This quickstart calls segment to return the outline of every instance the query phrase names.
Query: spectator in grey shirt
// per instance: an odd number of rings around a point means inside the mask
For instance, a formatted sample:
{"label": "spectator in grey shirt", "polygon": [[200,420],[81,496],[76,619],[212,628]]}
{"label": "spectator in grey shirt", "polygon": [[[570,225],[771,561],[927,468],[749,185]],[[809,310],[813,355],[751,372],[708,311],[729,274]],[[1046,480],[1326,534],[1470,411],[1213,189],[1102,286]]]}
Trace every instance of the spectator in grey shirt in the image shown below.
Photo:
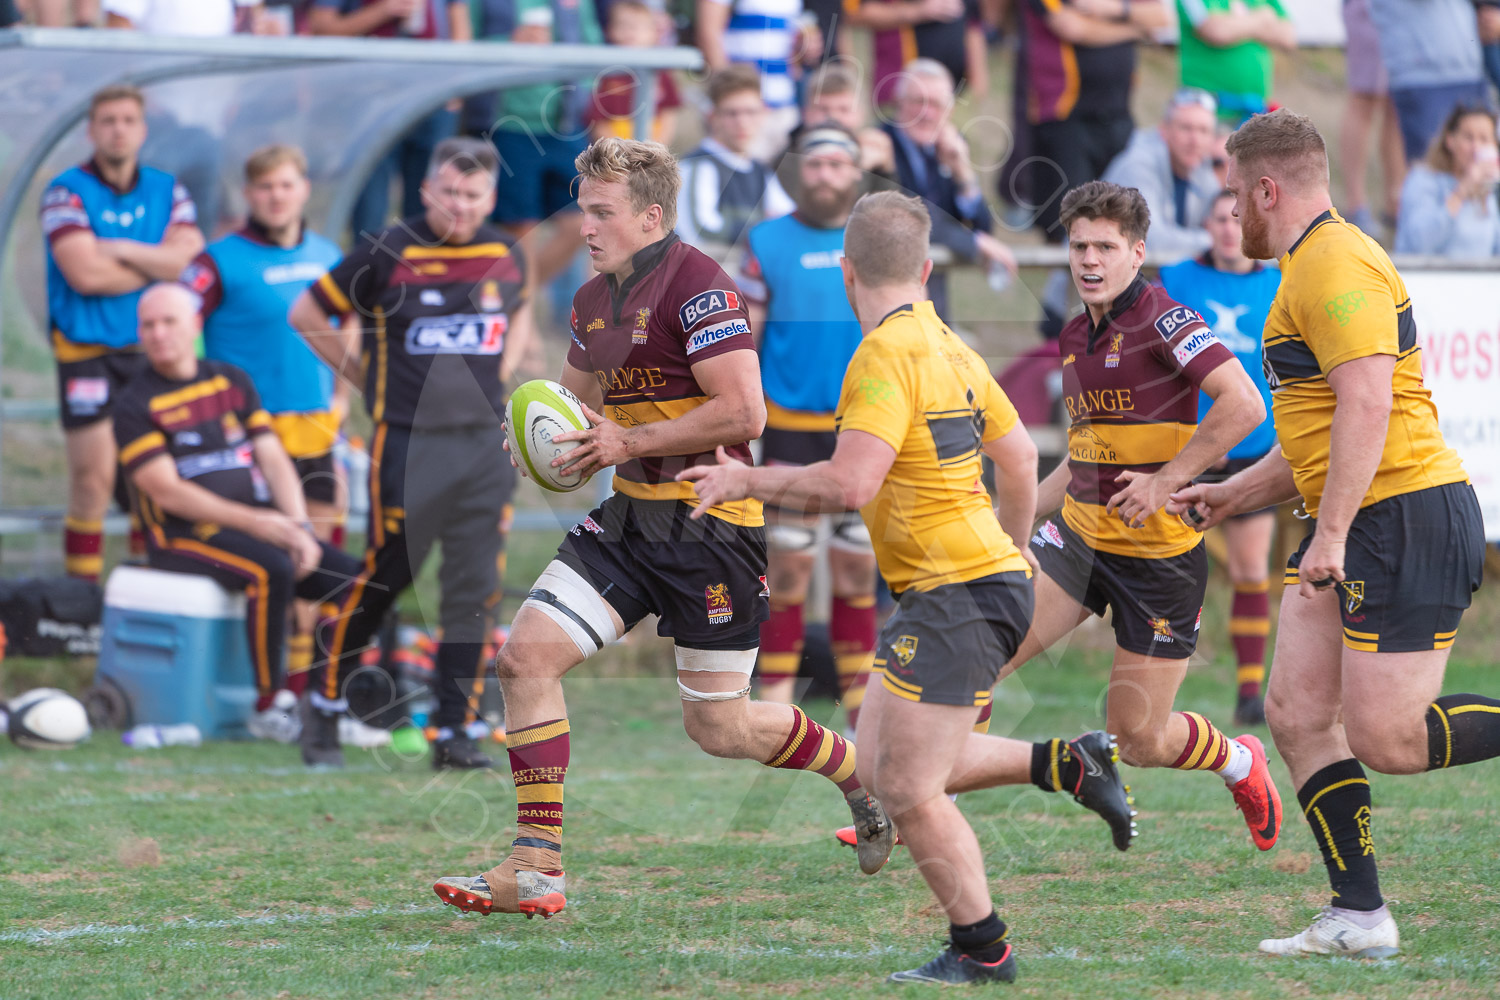
{"label": "spectator in grey shirt", "polygon": [[1411,167],[1403,187],[1395,248],[1397,252],[1470,259],[1500,256],[1500,205],[1497,201],[1496,185],[1500,178],[1500,147],[1497,143],[1495,115],[1480,107],[1457,106],[1449,115],[1439,135],[1434,138],[1425,161]]}
{"label": "spectator in grey shirt", "polygon": [[1138,189],[1148,203],[1151,223],[1146,245],[1148,251],[1184,260],[1207,250],[1212,241],[1203,223],[1221,186],[1212,164],[1218,103],[1212,94],[1195,88],[1183,88],[1172,98],[1159,129],[1137,129],[1126,148],[1108,166],[1102,180]]}
{"label": "spectator in grey shirt", "polygon": [[1446,116],[1459,102],[1481,103],[1487,99],[1476,10],[1473,0],[1371,0],[1371,14],[1380,39],[1380,51],[1389,76],[1389,93],[1395,107],[1408,163],[1421,158]]}

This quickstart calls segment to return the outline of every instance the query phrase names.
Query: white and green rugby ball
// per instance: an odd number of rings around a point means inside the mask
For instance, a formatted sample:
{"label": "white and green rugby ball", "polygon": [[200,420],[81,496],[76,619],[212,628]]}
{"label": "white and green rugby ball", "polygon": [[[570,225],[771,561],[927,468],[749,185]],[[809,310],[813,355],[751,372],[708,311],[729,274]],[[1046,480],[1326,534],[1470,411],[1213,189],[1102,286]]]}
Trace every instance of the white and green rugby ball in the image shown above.
{"label": "white and green rugby ball", "polygon": [[572,492],[583,486],[589,478],[576,473],[561,476],[562,467],[552,467],[554,460],[578,447],[578,441],[554,442],[556,436],[573,430],[587,430],[590,426],[579,399],[561,384],[545,379],[537,379],[525,383],[516,389],[507,401],[505,426],[511,453],[524,473],[544,489],[560,493]]}

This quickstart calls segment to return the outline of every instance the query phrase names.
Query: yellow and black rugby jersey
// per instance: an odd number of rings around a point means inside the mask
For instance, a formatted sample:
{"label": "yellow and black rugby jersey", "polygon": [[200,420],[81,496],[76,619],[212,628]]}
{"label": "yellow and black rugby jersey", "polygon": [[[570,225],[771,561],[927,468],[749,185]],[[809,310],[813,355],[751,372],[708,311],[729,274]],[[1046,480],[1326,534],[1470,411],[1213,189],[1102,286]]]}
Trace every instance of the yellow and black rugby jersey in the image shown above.
{"label": "yellow and black rugby jersey", "polygon": [[1063,355],[1064,400],[1070,419],[1068,436],[1070,477],[1062,510],[1063,521],[1095,550],[1142,559],[1170,558],[1191,550],[1200,543],[1202,535],[1162,509],[1152,514],[1140,528],[1131,528],[1106,506],[1125,486],[1116,479],[1124,470],[1153,473],[1177,456],[1196,430],[1199,386],[1219,365],[1239,363],[1194,310],[1175,301],[1163,290],[1138,277],[1116,299],[1097,325],[1085,311],[1066,324],[1058,341]]}
{"label": "yellow and black rugby jersey", "polygon": [[1416,490],[1468,480],[1457,453],[1446,445],[1439,428],[1436,409],[1424,384],[1415,322],[1405,284],[1382,247],[1331,210],[1318,217],[1281,260],[1282,280],[1264,328],[1264,363],[1279,444],[1290,465],[1308,513],[1316,517],[1327,472],[1330,434],[1336,399],[1326,375],[1343,362],[1380,354],[1394,355],[1393,400],[1382,459],[1361,506]]}
{"label": "yellow and black rugby jersey", "polygon": [[360,315],[365,374],[364,401],[373,421],[428,430],[496,424],[503,419],[504,393],[498,373],[511,318],[526,302],[526,263],[523,253],[496,226],[482,225],[468,244],[447,244],[421,216],[398,223],[376,236],[363,238],[353,251],[309,288],[312,295],[328,315]]}
{"label": "yellow and black rugby jersey", "polygon": [[1018,414],[979,356],[942,323],[929,300],[895,309],[859,344],[847,369],[835,418],[840,433],[856,430],[873,434],[896,450],[896,459],[874,498],[861,509],[882,573],[893,592],[924,591],[1008,571],[1029,571],[1027,562],[994,516],[991,500],[981,481],[981,446],[1010,432],[1018,423]]}
{"label": "yellow and black rugby jersey", "polygon": [[[230,363],[200,359],[194,379],[172,380],[149,368],[126,386],[117,400],[113,423],[120,464],[129,475],[162,453],[172,457],[180,477],[189,480],[226,499],[254,506],[270,506],[272,499],[269,486],[255,462],[251,439],[261,434],[273,432],[273,424],[247,374]],[[190,530],[192,523],[163,512],[142,495],[141,512],[150,536],[159,539],[159,528],[174,531]]]}

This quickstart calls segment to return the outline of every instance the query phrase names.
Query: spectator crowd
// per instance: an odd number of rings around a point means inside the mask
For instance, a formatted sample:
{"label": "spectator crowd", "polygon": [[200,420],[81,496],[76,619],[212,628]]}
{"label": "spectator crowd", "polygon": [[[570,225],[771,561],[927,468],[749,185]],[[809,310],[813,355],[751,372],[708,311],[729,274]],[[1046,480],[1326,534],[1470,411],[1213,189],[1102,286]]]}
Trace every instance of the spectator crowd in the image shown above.
{"label": "spectator crowd", "polygon": [[[921,197],[932,219],[932,243],[1001,284],[1018,267],[1011,246],[1025,229],[1049,244],[1066,240],[1058,215],[1064,193],[1096,179],[1140,190],[1151,213],[1147,250],[1161,262],[1198,262],[1171,279],[1253,299],[1224,303],[1214,331],[1251,359],[1276,275],[1237,255],[1238,225],[1224,199],[1226,135],[1250,116],[1277,107],[1276,56],[1298,46],[1289,4],[1274,0],[1130,0],[844,0],[698,0],[695,6],[652,0],[0,0],[0,22],[194,36],[297,34],[612,47],[621,50],[696,43],[707,65],[701,81],[656,74],[648,135],[635,135],[639,74],[613,70],[584,86],[524,85],[431,109],[381,159],[351,210],[348,239],[307,231],[308,165],[299,149],[273,145],[243,163],[245,219],[221,220],[218,172],[175,176],[140,161],[148,101],[129,86],[100,91],[88,116],[91,159],[54,179],[40,207],[48,247],[49,307],[70,473],[66,547],[68,572],[94,578],[102,572],[101,522],[112,495],[139,515],[138,549],[163,568],[208,571],[227,586],[249,588],[289,623],[250,625],[259,668],[258,731],[275,738],[300,731],[308,763],[336,763],[340,657],[371,638],[373,620],[319,637],[318,604],[382,615],[436,541],[444,544],[442,676],[451,684],[471,684],[489,626],[511,484],[468,473],[457,457],[477,441],[494,447],[502,385],[524,364],[536,311],[553,285],[568,295],[586,278],[573,160],[594,140],[609,136],[659,139],[681,154],[676,233],[741,276],[759,318],[770,315],[772,355],[797,363],[788,290],[811,289],[837,306],[837,239],[856,189],[897,188]],[[1493,88],[1500,83],[1500,0],[1345,0],[1348,107],[1340,123],[1346,218],[1403,253],[1467,260],[1500,256],[1500,162]],[[345,486],[330,456],[348,409],[347,384],[361,384],[389,480],[374,498],[364,570],[339,551]],[[954,114],[962,98],[988,89],[990,48],[1005,38],[1017,51],[1006,161],[982,171]],[[1154,122],[1131,118],[1139,53],[1176,20],[1181,84]],[[1237,620],[1264,616],[1266,539],[1256,533],[1235,576]],[[488,766],[465,736],[465,698],[447,699],[441,716],[444,766]],[[768,378],[784,429],[808,430],[837,382],[804,400],[792,382]],[[476,505],[452,511],[393,472],[419,457]],[[477,396],[442,351],[415,344],[486,344]],[[1043,297],[1043,334],[1055,336],[1073,308],[1066,272],[1057,272]],[[1241,659],[1242,696],[1255,696],[1262,652],[1250,630]],[[406,520],[422,501],[445,523],[437,535]],[[927,285],[939,316],[952,316],[942,270]],[[850,584],[848,621],[864,621],[868,587]],[[390,324],[408,332],[409,354],[385,354]],[[780,647],[800,651],[801,606]],[[787,246],[804,244],[803,273],[779,258]],[[390,294],[406,278],[423,285],[416,302]],[[849,633],[848,649],[867,654],[866,622]],[[1367,180],[1373,143],[1384,185],[1372,193]],[[852,56],[861,32],[872,36],[869,65]],[[815,322],[845,337],[845,318],[829,312]],[[396,219],[396,257],[380,240]],[[274,507],[277,519],[249,518],[251,507]],[[183,347],[201,333],[200,364]],[[178,281],[190,297],[151,290]],[[173,424],[171,402],[192,412]]]}

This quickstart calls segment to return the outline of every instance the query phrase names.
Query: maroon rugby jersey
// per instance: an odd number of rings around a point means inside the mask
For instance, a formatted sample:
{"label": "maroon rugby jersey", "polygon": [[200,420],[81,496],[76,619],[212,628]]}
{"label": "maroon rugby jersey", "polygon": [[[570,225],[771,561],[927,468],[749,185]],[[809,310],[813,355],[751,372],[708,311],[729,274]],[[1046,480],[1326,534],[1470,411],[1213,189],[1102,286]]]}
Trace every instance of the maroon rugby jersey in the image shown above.
{"label": "maroon rugby jersey", "polygon": [[1165,291],[1138,277],[1116,300],[1096,327],[1086,311],[1068,323],[1060,336],[1066,406],[1070,417],[1069,440],[1070,479],[1063,508],[1064,521],[1096,550],[1139,558],[1164,558],[1190,551],[1202,537],[1176,517],[1159,510],[1134,530],[1104,507],[1124,486],[1114,480],[1125,469],[1152,473],[1177,456],[1196,429],[1201,380],[1223,363],[1239,363],[1194,310],[1171,299]]}
{"label": "maroon rugby jersey", "polygon": [[[739,289],[712,259],[672,234],[636,253],[632,274],[621,284],[611,275],[597,275],[575,293],[571,318],[572,340],[567,361],[571,367],[594,374],[604,394],[604,416],[625,427],[676,418],[703,404],[709,398],[693,376],[691,365],[734,350],[754,350],[747,312]],[[676,483],[675,474],[693,465],[716,462],[712,453],[634,459],[615,468],[614,489],[634,498],[682,500],[696,507],[696,493],[691,483]],[[763,524],[760,501],[748,500],[715,506],[710,514],[739,525],[756,526]],[[747,441],[724,446],[731,457],[752,462]]]}

